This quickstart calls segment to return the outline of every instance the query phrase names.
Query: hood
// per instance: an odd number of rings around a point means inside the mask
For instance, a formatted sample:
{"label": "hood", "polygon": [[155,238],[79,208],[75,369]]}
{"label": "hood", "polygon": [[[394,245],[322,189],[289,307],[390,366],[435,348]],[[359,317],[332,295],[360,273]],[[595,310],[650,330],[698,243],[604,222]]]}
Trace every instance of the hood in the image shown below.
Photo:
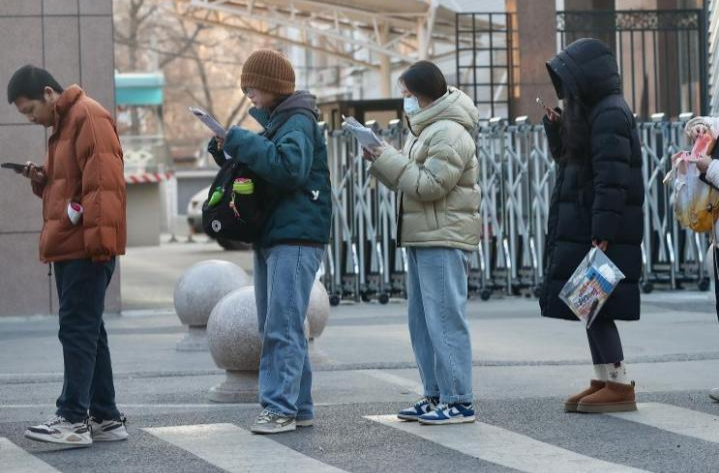
{"label": "hood", "polygon": [[267,130],[269,122],[284,122],[284,119],[275,120],[284,115],[290,115],[295,111],[300,110],[309,111],[317,120],[319,117],[319,112],[316,107],[317,97],[305,90],[301,90],[294,93],[281,102],[271,113],[254,107],[250,111],[250,115],[254,118]]}
{"label": "hood", "polygon": [[563,50],[556,56],[546,63],[547,68],[558,96],[561,100],[567,95],[571,95],[585,105],[592,106],[608,95],[621,94],[621,80],[619,75],[617,62],[611,49],[604,43],[596,39],[584,38],[572,43]]}
{"label": "hood", "polygon": [[428,126],[440,120],[449,120],[457,122],[470,132],[476,128],[479,122],[479,113],[472,99],[463,92],[453,87],[448,87],[447,93],[435,101],[427,108],[409,118],[409,123],[412,130],[413,134],[418,135]]}
{"label": "hood", "polygon": [[84,96],[84,92],[78,85],[74,84],[65,89],[60,96],[54,106],[55,112],[55,129],[61,120],[68,112],[76,102]]}

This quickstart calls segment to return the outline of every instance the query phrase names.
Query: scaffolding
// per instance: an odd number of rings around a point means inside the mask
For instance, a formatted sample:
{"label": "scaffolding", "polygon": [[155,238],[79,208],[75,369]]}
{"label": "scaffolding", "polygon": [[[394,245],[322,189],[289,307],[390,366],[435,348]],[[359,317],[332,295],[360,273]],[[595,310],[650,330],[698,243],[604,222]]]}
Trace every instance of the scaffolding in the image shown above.
{"label": "scaffolding", "polygon": [[257,37],[264,37],[337,58],[348,64],[378,71],[380,75],[379,87],[382,98],[391,96],[391,76],[393,68],[402,67],[422,59],[437,61],[455,57],[457,20],[456,12],[436,0],[404,0],[400,2],[389,2],[385,0],[332,0],[328,1],[308,0],[172,0],[188,8],[182,15],[183,19],[249,33]]}

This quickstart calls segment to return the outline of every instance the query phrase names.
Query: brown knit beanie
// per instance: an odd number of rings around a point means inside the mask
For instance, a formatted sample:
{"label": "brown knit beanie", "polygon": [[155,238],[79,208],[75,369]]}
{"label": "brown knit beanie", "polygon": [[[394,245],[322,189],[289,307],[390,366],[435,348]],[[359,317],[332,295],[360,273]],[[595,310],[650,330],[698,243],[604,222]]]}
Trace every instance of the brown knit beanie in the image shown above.
{"label": "brown knit beanie", "polygon": [[269,49],[262,49],[252,53],[243,65],[241,76],[241,86],[243,89],[252,88],[280,95],[289,95],[293,93],[295,88],[295,74],[292,66],[286,57],[277,51]]}

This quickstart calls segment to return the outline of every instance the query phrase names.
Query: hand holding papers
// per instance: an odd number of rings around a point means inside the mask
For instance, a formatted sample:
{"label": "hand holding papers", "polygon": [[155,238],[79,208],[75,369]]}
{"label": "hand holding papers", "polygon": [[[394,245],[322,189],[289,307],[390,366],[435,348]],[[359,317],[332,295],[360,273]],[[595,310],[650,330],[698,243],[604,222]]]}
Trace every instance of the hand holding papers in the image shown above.
{"label": "hand holding papers", "polygon": [[213,117],[203,110],[199,108],[195,107],[189,107],[190,112],[196,117],[208,128],[213,132],[215,136],[219,137],[224,139],[226,135],[226,131],[222,125]]}
{"label": "hand holding papers", "polygon": [[[224,128],[217,120],[202,109],[195,107],[189,107],[190,112],[203,123],[206,127],[212,131],[215,136],[223,140],[225,139],[226,135],[226,131]],[[228,153],[224,152],[225,159],[229,160],[231,157]]]}
{"label": "hand holding papers", "polygon": [[382,147],[384,144],[380,138],[373,132],[373,130],[364,126],[352,117],[346,117],[342,115],[344,121],[342,125],[343,128],[351,133],[359,142],[362,147],[366,149],[371,150],[378,147]]}

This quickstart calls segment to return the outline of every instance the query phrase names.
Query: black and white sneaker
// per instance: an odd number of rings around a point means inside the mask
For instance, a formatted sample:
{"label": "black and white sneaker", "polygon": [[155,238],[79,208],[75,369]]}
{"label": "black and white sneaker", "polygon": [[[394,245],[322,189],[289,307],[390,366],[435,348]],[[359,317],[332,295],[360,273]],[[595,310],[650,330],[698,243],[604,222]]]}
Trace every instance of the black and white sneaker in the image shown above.
{"label": "black and white sneaker", "polygon": [[259,415],[251,427],[251,432],[258,434],[272,434],[292,431],[296,430],[297,425],[295,419],[292,417],[284,416],[264,409]]}
{"label": "black and white sneaker", "polygon": [[126,418],[123,416],[118,419],[112,420],[103,420],[93,417],[90,418],[90,425],[93,441],[98,442],[109,442],[126,440],[128,437],[128,433],[126,427]]}
{"label": "black and white sneaker", "polygon": [[88,424],[86,422],[72,423],[60,416],[54,416],[45,423],[30,427],[25,431],[24,436],[29,439],[44,442],[67,445],[80,446],[88,446],[92,445],[93,441]]}

